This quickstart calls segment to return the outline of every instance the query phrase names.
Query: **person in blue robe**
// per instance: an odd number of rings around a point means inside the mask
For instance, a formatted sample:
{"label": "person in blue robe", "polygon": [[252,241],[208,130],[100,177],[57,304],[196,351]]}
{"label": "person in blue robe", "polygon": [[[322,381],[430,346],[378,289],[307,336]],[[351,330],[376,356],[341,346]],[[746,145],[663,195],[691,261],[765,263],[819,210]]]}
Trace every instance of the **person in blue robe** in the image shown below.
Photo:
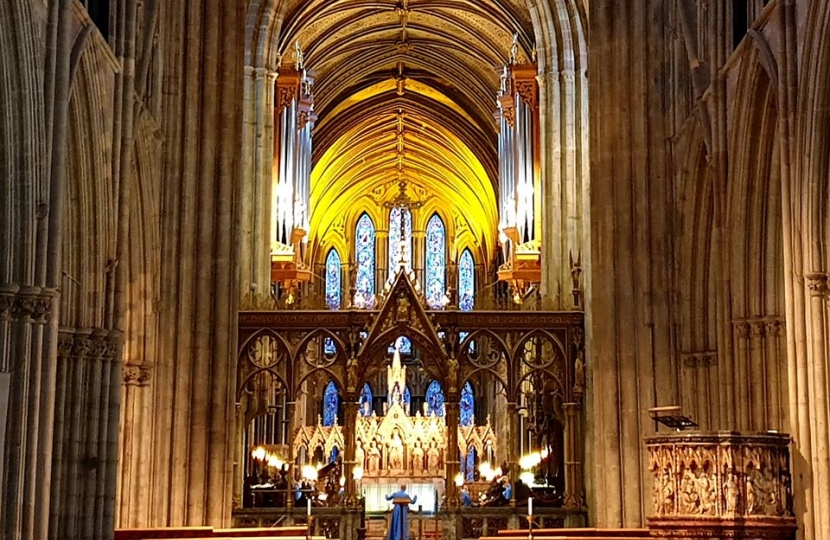
{"label": "person in blue robe", "polygon": [[465,484],[461,489],[461,503],[463,507],[472,507],[472,499],[469,490]]}
{"label": "person in blue robe", "polygon": [[395,502],[389,527],[387,540],[408,540],[409,534],[408,518],[409,504],[414,504],[417,500],[417,496],[410,498],[406,491],[407,486],[402,484],[399,491],[386,495],[386,500]]}

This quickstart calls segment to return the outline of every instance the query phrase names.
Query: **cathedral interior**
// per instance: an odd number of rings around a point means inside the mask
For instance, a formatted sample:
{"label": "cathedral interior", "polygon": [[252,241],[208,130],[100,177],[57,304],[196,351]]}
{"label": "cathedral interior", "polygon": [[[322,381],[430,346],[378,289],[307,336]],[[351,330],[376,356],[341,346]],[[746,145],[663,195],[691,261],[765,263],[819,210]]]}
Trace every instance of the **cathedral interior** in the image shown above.
{"label": "cathedral interior", "polygon": [[[83,0],[0,0],[0,540],[174,538],[173,529],[304,527],[306,539],[377,540],[388,535],[390,495],[403,483],[416,501],[404,537],[454,540],[488,538],[575,538],[593,529],[621,538],[830,539],[830,0]],[[135,536],[153,528],[172,536]]]}

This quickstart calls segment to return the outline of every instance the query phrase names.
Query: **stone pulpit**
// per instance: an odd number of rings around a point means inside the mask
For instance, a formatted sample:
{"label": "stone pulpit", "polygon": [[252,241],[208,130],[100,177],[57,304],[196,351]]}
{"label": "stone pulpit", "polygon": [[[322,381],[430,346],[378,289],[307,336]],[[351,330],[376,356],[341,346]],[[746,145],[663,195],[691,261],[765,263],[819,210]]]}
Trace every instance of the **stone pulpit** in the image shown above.
{"label": "stone pulpit", "polygon": [[649,436],[645,442],[649,455],[649,467],[653,477],[653,509],[648,521],[651,535],[678,538],[738,538],[755,539],[790,538],[796,526],[793,511],[791,470],[789,448],[790,437],[779,433],[747,434],[732,432],[681,432]]}

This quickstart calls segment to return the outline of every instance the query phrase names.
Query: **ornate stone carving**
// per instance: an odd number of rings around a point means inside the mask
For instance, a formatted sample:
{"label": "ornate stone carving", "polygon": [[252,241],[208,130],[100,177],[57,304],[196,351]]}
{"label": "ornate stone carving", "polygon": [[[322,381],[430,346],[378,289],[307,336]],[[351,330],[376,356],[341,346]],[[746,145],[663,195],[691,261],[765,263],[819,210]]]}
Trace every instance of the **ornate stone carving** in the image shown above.
{"label": "ornate stone carving", "polygon": [[33,287],[18,289],[14,286],[0,292],[0,317],[6,320],[17,320],[28,318],[35,323],[44,323],[51,312],[52,302],[56,292],[52,289],[42,289],[38,287]]}
{"label": "ornate stone carving", "polygon": [[125,385],[144,386],[148,384],[151,378],[151,372],[149,367],[142,365],[125,365],[123,372],[123,380]]}
{"label": "ornate stone carving", "polygon": [[823,296],[828,294],[828,273],[814,272],[805,274],[806,283],[808,289],[813,296]]}
{"label": "ornate stone carving", "polygon": [[649,518],[650,529],[658,535],[709,536],[735,536],[723,532],[732,528],[746,532],[756,527],[772,533],[772,537],[783,536],[794,528],[789,462],[788,437],[780,434],[744,435],[731,432],[713,433],[679,433],[651,437],[646,440],[649,455],[650,469],[654,478],[653,501],[653,516]]}

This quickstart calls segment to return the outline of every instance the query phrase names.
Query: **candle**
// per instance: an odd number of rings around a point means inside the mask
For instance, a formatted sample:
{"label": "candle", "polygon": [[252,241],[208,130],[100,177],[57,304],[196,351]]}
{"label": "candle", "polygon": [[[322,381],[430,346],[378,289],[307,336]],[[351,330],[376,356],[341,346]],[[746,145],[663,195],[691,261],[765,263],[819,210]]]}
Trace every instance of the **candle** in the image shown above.
{"label": "candle", "polygon": [[533,498],[531,497],[529,498],[528,499],[528,515],[531,515],[532,517],[533,511]]}
{"label": "candle", "polygon": [[311,500],[309,497],[307,500],[307,515],[310,516],[311,516]]}

